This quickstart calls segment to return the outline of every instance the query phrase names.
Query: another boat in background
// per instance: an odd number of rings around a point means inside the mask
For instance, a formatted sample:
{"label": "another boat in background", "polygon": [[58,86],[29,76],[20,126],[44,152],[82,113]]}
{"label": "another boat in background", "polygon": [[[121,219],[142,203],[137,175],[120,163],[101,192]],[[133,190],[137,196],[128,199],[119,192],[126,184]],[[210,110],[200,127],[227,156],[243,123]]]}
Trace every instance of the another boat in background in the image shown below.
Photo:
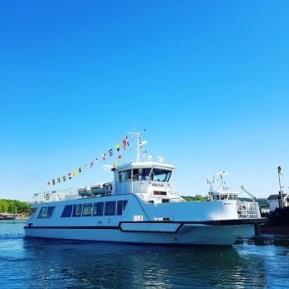
{"label": "another boat in background", "polygon": [[5,220],[5,221],[8,220],[15,220],[17,218],[17,214],[4,213],[0,213],[0,221]]}
{"label": "another boat in background", "polygon": [[279,190],[278,194],[273,194],[268,197],[267,201],[269,205],[270,209],[270,213],[263,216],[268,217],[268,223],[261,226],[261,232],[264,234],[284,234],[289,235],[289,194],[284,192],[284,186],[281,180],[283,175],[281,166],[277,167],[278,173]]}

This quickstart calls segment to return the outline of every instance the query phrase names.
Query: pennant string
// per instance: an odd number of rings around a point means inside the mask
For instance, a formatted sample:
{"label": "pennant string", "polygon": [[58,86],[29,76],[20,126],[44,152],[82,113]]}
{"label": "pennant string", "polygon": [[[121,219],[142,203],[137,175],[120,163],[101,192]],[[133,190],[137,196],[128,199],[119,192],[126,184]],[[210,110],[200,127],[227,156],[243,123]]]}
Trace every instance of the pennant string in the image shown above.
{"label": "pennant string", "polygon": [[88,168],[87,167],[92,169],[97,161],[102,160],[104,161],[114,156],[114,154],[117,158],[113,163],[113,168],[115,168],[119,165],[119,161],[122,159],[121,148],[125,151],[126,151],[126,149],[129,145],[129,141],[127,136],[125,136],[120,143],[116,143],[113,148],[110,148],[107,152],[102,154],[101,157],[97,157],[93,160],[90,161],[86,163],[82,166],[78,168],[71,171],[65,175],[61,177],[57,177],[50,180],[47,183],[48,186],[59,184],[59,183],[68,181],[82,173],[83,173],[84,168]]}

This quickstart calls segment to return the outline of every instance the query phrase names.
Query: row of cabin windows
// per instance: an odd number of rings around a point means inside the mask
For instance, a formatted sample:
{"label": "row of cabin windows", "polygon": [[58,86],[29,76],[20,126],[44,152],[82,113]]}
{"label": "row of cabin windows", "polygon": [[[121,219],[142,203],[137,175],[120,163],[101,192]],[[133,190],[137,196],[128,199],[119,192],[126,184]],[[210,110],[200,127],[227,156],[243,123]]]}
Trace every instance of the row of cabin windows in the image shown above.
{"label": "row of cabin windows", "polygon": [[96,216],[103,216],[103,215],[107,216],[122,215],[123,212],[126,206],[128,201],[126,200],[121,200],[119,201],[98,202],[96,203],[79,204],[75,205],[66,205],[62,213],[61,217],[63,218],[67,217]]}
{"label": "row of cabin windows", "polygon": [[39,219],[44,219],[51,218],[55,209],[55,206],[52,206],[48,207],[43,207],[41,208],[39,213],[38,216]]}
{"label": "row of cabin windows", "polygon": [[216,195],[212,198],[215,200],[228,200],[226,199],[231,200],[237,200],[237,195]]}
{"label": "row of cabin windows", "polygon": [[172,171],[170,170],[154,168],[153,169],[149,168],[140,168],[138,169],[119,171],[118,178],[119,176],[119,182],[125,182],[133,180],[134,181],[148,181],[148,180],[152,181],[165,182],[169,182],[171,175]]}

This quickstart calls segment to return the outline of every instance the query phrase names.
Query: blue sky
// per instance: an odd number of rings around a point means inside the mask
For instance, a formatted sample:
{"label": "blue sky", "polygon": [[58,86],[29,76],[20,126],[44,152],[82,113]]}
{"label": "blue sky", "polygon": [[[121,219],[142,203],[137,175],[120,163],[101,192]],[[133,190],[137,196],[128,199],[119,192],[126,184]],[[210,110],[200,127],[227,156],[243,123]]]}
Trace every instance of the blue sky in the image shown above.
{"label": "blue sky", "polygon": [[[148,150],[153,156],[162,155],[177,167],[174,178],[179,191],[185,194],[207,194],[206,178],[221,170],[230,171],[228,183],[235,188],[242,184],[259,197],[277,191],[276,166],[282,165],[289,181],[289,131],[289,72],[288,1],[74,1],[13,1],[3,0],[0,4],[0,163],[1,175],[0,198],[13,198],[29,200],[34,193],[47,190],[46,181],[64,174],[110,148],[130,130],[147,128],[145,138],[149,140]],[[92,170],[57,188],[72,187],[110,179],[110,175],[99,165]]]}

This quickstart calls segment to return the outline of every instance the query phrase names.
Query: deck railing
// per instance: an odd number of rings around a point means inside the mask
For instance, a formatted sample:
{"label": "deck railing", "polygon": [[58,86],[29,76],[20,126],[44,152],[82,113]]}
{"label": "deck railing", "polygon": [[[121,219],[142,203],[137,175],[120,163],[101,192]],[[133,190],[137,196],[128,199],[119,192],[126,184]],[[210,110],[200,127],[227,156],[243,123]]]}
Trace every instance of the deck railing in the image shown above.
{"label": "deck railing", "polygon": [[79,198],[78,190],[74,189],[67,189],[63,190],[54,191],[39,193],[34,195],[32,201],[34,203],[41,203],[59,201],[64,200],[68,200],[75,199]]}
{"label": "deck railing", "polygon": [[237,203],[237,207],[239,219],[252,219],[259,218],[261,217],[258,203],[254,201],[250,202],[246,201],[238,201]]}

